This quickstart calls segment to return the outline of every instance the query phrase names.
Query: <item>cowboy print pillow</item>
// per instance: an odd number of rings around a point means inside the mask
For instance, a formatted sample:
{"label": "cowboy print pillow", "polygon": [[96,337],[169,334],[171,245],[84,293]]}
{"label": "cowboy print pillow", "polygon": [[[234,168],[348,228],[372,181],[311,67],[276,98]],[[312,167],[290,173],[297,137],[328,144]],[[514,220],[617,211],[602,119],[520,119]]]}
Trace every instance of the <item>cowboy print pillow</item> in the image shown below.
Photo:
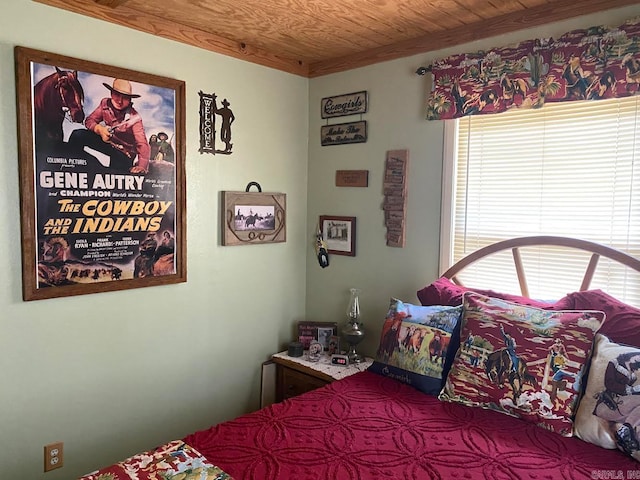
{"label": "cowboy print pillow", "polygon": [[521,418],[565,436],[572,436],[572,419],[581,389],[581,381],[596,331],[604,319],[604,313],[596,311],[547,311],[469,292],[463,296],[463,314],[461,322],[461,343],[443,389],[439,396],[441,400],[490,409]]}
{"label": "cowboy print pillow", "polygon": [[575,434],[583,440],[608,449],[619,449],[640,462],[640,348],[616,343],[609,340],[605,335],[597,334],[585,395],[581,400],[575,420]]}

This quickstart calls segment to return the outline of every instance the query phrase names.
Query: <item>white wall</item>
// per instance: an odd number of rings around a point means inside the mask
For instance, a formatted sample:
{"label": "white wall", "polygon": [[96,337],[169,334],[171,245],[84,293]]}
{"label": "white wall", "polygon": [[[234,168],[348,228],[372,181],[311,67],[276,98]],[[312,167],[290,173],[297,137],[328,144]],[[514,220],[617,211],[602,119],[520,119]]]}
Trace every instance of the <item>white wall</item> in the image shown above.
{"label": "white wall", "polygon": [[[260,364],[289,341],[294,323],[304,317],[306,228],[308,80],[24,0],[4,0],[0,22],[0,224],[5,252],[0,258],[0,466],[0,479],[67,479],[250,410],[259,407]],[[13,46],[19,45],[186,81],[188,283],[183,284],[30,302],[22,302],[16,111]],[[249,181],[258,181],[264,190],[287,193],[287,242],[269,245],[222,247],[219,241],[219,199],[221,190],[243,190]],[[232,128],[234,152],[231,156],[198,154],[199,90],[229,99],[236,118]],[[43,475],[43,445],[60,440],[65,441],[65,467]]]}
{"label": "white wall", "polygon": [[[313,79],[310,83],[309,108],[309,178],[307,234],[312,236],[319,214],[357,216],[357,257],[330,256],[330,266],[324,269],[319,267],[310,248],[307,255],[307,295],[306,310],[308,319],[344,322],[350,287],[354,286],[362,288],[361,307],[367,335],[361,349],[363,353],[373,354],[378,343],[380,330],[392,296],[408,302],[417,302],[416,291],[437,278],[438,272],[440,206],[444,123],[440,121],[426,121],[426,98],[431,85],[428,76],[420,77],[414,73],[419,66],[428,65],[435,59],[458,53],[503,46],[538,37],[558,36],[571,30],[603,24],[617,26],[640,14],[640,4],[547,25],[543,28],[530,29],[481,41]],[[368,122],[369,137],[367,143],[324,147],[320,146],[320,128],[327,123],[320,116],[321,98],[363,90],[369,91],[369,111],[361,117]],[[402,248],[386,247],[384,216],[381,207],[384,199],[382,185],[386,151],[396,149],[409,149],[408,202],[406,221],[406,246]],[[369,169],[369,188],[335,187],[335,172],[339,169]],[[329,124],[360,120],[360,116],[329,119]]]}

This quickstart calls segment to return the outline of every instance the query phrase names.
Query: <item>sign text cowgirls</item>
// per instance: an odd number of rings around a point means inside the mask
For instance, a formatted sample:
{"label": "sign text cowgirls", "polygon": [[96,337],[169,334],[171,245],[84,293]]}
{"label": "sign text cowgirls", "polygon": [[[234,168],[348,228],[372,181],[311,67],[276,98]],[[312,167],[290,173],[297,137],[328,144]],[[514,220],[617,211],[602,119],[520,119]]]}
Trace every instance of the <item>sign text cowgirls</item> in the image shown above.
{"label": "sign text cowgirls", "polygon": [[323,98],[321,102],[321,115],[323,119],[328,118],[343,116],[366,113],[368,108],[368,98],[366,90],[353,93]]}

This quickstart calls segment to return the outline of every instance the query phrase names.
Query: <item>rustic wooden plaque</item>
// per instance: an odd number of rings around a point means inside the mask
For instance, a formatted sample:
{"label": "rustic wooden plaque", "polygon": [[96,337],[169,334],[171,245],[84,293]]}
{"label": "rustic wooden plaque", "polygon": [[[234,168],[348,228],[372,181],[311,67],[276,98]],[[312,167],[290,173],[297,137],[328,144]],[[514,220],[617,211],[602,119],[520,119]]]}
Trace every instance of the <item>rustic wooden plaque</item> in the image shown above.
{"label": "rustic wooden plaque", "polygon": [[405,242],[405,228],[406,212],[407,190],[407,175],[409,154],[409,150],[393,150],[387,152],[387,156],[385,166],[385,173],[383,187],[385,198],[383,205],[383,209],[385,212],[385,224],[387,228],[387,246],[404,248]]}
{"label": "rustic wooden plaque", "polygon": [[335,185],[339,187],[368,187],[368,178],[369,170],[336,170],[336,178]]}

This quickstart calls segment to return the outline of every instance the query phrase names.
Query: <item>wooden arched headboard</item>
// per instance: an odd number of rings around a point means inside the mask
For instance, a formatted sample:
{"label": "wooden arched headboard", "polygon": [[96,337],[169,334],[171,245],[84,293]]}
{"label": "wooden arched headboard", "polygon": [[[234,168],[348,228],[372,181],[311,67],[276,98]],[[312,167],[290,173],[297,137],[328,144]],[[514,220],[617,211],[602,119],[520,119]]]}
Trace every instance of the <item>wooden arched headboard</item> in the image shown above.
{"label": "wooden arched headboard", "polygon": [[527,247],[548,246],[557,246],[581,250],[591,254],[579,290],[588,290],[601,257],[609,258],[634,270],[640,272],[640,260],[623,252],[601,244],[584,240],[567,237],[551,236],[530,236],[515,238],[498,242],[479,249],[457,262],[441,275],[460,285],[463,285],[456,277],[461,271],[485,257],[506,250],[511,250],[522,295],[529,298],[529,291],[523,264],[521,259],[520,250]]}

